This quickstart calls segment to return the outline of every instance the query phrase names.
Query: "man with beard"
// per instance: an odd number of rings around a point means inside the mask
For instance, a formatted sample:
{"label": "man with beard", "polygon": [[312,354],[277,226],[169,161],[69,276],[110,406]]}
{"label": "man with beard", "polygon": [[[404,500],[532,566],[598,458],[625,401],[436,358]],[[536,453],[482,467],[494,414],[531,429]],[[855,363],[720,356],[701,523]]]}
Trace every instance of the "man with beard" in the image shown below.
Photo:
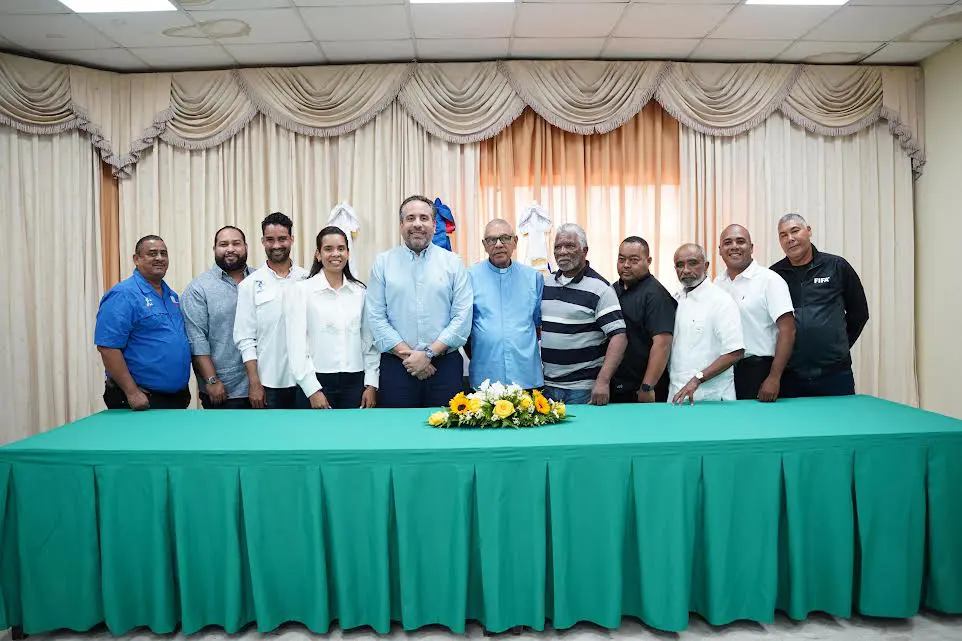
{"label": "man with beard", "polygon": [[626,328],[618,298],[606,279],[589,266],[587,260],[588,246],[585,232],[579,225],[569,223],[559,226],[555,234],[554,253],[558,270],[551,278],[546,279],[542,301],[542,359],[544,364],[545,396],[569,404],[605,405],[609,402],[611,381],[621,362],[627,345]]}
{"label": "man with beard", "polygon": [[248,381],[243,361],[232,337],[238,294],[238,285],[250,272],[247,263],[248,249],[243,231],[233,226],[226,226],[217,231],[214,238],[214,266],[200,275],[188,285],[183,294],[183,311],[201,403],[205,409],[245,409],[250,407],[248,399]]}
{"label": "man with beard", "polygon": [[739,310],[731,296],[707,279],[708,262],[703,247],[690,243],[680,246],[674,256],[675,270],[684,290],[677,293],[678,306],[676,312],[674,336],[669,372],[670,383],[669,394],[674,404],[682,404],[687,400],[692,404],[697,400],[736,400],[733,366],[745,354]]}
{"label": "man with beard", "polygon": [[274,212],[262,221],[262,243],[267,255],[266,264],[252,273],[238,285],[236,312],[233,329],[233,339],[246,368],[248,381],[248,398],[252,408],[295,409],[300,392],[289,364],[283,308],[284,296],[293,284],[308,277],[308,271],[291,263],[290,254],[294,238],[292,234],[293,222],[284,213]]}
{"label": "man with beard", "polygon": [[133,275],[114,286],[102,298],[97,316],[94,340],[104,364],[107,376],[103,398],[107,409],[129,408],[134,410],[159,409],[185,409],[189,403],[190,348],[186,334],[178,295],[163,281],[169,265],[168,249],[160,236],[148,235],[137,241],[133,258],[135,269]]}
{"label": "man with beard", "polygon": [[671,349],[677,303],[668,291],[649,271],[651,262],[648,243],[642,237],[630,236],[620,244],[617,260],[619,281],[612,286],[619,299],[627,329],[628,343],[625,354],[612,382],[612,403],[646,403],[667,401],[668,393],[667,366]]}
{"label": "man with beard", "polygon": [[376,346],[381,352],[379,403],[380,407],[443,407],[462,389],[463,359],[458,350],[466,343],[472,326],[473,295],[467,272],[459,256],[432,244],[436,218],[435,202],[416,194],[405,199],[399,209],[400,232],[402,244],[377,256],[371,269],[366,302],[366,312]]}
{"label": "man with beard", "polygon": [[786,257],[770,268],[787,282],[795,310],[797,329],[793,352],[783,377],[783,397],[832,396],[852,395],[856,392],[850,352],[869,319],[869,309],[864,289],[854,268],[843,257],[818,251],[811,241],[812,229],[798,213],[790,213],[780,219],[778,225],[779,241]]}
{"label": "man with beard", "polygon": [[745,345],[745,357],[734,365],[736,395],[739,400],[759,400],[763,402],[774,402],[779,396],[781,377],[792,351],[795,337],[795,323],[792,300],[786,282],[774,272],[753,260],[753,244],[748,229],[734,223],[725,228],[720,235],[719,251],[727,269],[715,279],[715,284],[730,294],[739,307]]}

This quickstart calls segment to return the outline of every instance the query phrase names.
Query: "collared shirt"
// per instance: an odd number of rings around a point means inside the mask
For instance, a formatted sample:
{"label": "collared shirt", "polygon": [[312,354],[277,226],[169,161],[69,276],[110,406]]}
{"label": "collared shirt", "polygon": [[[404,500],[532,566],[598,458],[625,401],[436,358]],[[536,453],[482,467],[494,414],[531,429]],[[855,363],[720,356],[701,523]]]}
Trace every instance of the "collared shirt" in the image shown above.
{"label": "collared shirt", "polygon": [[541,299],[545,280],[540,272],[514,261],[507,268],[499,268],[486,260],[472,266],[468,271],[474,298],[473,309],[473,321],[470,339],[471,353],[469,376],[471,385],[476,388],[486,379],[505,384],[515,383],[526,389],[541,387],[544,381],[536,328],[541,325]]}
{"label": "collared shirt", "polygon": [[244,362],[257,359],[258,376],[262,385],[272,388],[286,388],[295,386],[296,382],[290,370],[287,352],[286,330],[283,315],[283,305],[286,291],[297,282],[306,279],[309,273],[301,267],[292,265],[287,277],[280,277],[266,264],[239,283],[233,338]]}
{"label": "collared shirt", "polygon": [[379,381],[380,354],[374,344],[364,313],[366,289],[363,285],[345,279],[341,288],[333,289],[324,273],[320,272],[307,280],[296,284],[286,297],[284,311],[291,373],[307,397],[322,389],[315,373],[343,373],[364,372],[364,384],[377,388]]}
{"label": "collared shirt", "polygon": [[[654,336],[665,333],[672,334],[674,330],[676,301],[668,291],[651,273],[627,288],[620,280],[612,286],[619,299],[627,329],[628,343],[623,359],[612,381],[612,390],[621,393],[638,391],[643,381],[647,368]],[[667,369],[662,375],[663,384],[667,384]]]}
{"label": "collared shirt", "polygon": [[382,352],[388,352],[402,341],[415,350],[423,350],[437,340],[447,345],[450,351],[455,351],[466,343],[471,328],[473,296],[466,269],[457,255],[431,244],[418,255],[403,244],[377,256],[372,268],[368,286],[366,311],[376,346]]}
{"label": "collared shirt", "polygon": [[584,269],[570,280],[564,279],[560,270],[545,282],[542,300],[542,354],[545,384],[563,389],[591,389],[604,363],[608,340],[612,336],[627,332],[618,298],[606,280],[587,264]]}
{"label": "collared shirt", "polygon": [[162,281],[162,294],[158,294],[147,280],[135,269],[132,276],[112,287],[101,300],[97,316],[94,339],[96,346],[121,350],[128,369],[135,383],[145,390],[166,393],[177,392],[187,387],[190,375],[190,352],[178,295]]}
{"label": "collared shirt", "polygon": [[779,317],[794,310],[788,286],[780,276],[771,270],[760,265],[754,259],[746,269],[732,280],[726,270],[716,277],[715,284],[729,294],[739,307],[745,346],[745,356],[774,356],[778,333],[776,322]]}
{"label": "collared shirt", "polygon": [[[217,377],[223,382],[228,399],[248,397],[248,381],[241,354],[234,342],[232,334],[234,326],[238,287],[233,277],[215,264],[192,281],[183,292],[182,307],[188,338],[193,356],[209,356],[214,366]],[[250,268],[245,268],[244,277],[250,275]]]}
{"label": "collared shirt", "polygon": [[[705,369],[721,356],[744,348],[739,309],[732,297],[707,279],[692,290],[678,292],[675,296],[678,301],[672,350],[669,367],[670,377],[669,400],[694,377],[696,373]],[[730,367],[717,376],[701,384],[696,391],[694,400],[736,400],[734,381],[734,368]]]}

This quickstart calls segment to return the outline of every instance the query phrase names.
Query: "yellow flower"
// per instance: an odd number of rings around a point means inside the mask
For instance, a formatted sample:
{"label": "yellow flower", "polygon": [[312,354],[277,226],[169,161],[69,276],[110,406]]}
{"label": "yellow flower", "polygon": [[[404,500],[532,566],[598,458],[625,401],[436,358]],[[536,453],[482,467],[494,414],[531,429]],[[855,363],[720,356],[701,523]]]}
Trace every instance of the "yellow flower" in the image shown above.
{"label": "yellow flower", "polygon": [[475,398],[471,398],[468,402],[468,408],[470,412],[477,412],[481,409],[482,405],[482,400]]}
{"label": "yellow flower", "polygon": [[566,414],[566,405],[562,402],[559,401],[554,403],[554,409],[556,413],[559,418],[564,418]]}
{"label": "yellow flower", "polygon": [[430,426],[438,426],[446,422],[448,418],[448,413],[444,411],[437,411],[430,415],[428,421]]}
{"label": "yellow flower", "polygon": [[520,404],[520,409],[521,409],[526,411],[532,407],[533,403],[532,398],[526,394],[522,396],[519,406]]}
{"label": "yellow flower", "polygon": [[466,397],[463,392],[458,394],[450,400],[449,406],[452,412],[459,415],[468,411],[469,405],[468,399]]}
{"label": "yellow flower", "polygon": [[511,415],[515,410],[514,406],[509,400],[498,400],[494,406],[494,414],[500,418],[505,418]]}
{"label": "yellow flower", "polygon": [[538,413],[543,414],[548,414],[551,408],[549,403],[547,399],[541,394],[537,394],[535,398],[535,408]]}

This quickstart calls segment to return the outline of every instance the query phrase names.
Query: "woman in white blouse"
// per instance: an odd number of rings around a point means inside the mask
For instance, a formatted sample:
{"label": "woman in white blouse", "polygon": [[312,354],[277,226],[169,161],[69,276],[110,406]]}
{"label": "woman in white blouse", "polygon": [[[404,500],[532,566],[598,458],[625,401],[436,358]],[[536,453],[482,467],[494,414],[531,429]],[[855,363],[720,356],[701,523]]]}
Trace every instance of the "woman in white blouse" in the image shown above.
{"label": "woman in white blouse", "polygon": [[327,226],[317,235],[314,262],[308,279],[298,283],[285,299],[286,329],[290,367],[305,397],[300,399],[300,407],[315,409],[371,408],[375,406],[379,374],[380,357],[366,323],[364,311],[366,287],[350,273],[347,236],[339,227]]}

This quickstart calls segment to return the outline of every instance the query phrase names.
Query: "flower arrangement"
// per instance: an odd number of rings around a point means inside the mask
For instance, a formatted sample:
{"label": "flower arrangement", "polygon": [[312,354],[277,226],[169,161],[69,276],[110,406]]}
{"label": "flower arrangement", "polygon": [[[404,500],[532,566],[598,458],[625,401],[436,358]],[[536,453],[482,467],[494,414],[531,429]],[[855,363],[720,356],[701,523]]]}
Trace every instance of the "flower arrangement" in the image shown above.
{"label": "flower arrangement", "polygon": [[534,427],[557,423],[567,418],[565,403],[550,400],[536,390],[527,391],[515,384],[505,385],[499,382],[491,383],[486,379],[476,391],[469,394],[460,393],[451,399],[447,408],[432,413],[428,419],[428,424],[434,427],[447,428]]}

